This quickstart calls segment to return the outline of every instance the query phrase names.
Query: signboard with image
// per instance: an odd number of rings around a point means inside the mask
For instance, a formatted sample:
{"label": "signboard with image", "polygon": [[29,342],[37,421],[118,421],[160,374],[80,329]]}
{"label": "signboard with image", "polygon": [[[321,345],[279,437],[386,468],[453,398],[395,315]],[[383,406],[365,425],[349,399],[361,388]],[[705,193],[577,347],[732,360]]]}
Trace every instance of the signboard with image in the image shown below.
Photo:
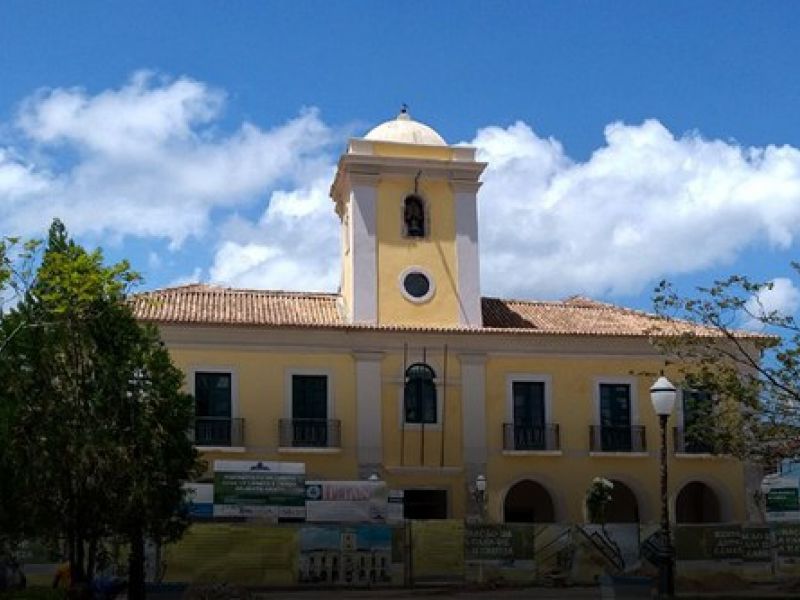
{"label": "signboard with image", "polygon": [[388,491],[385,481],[307,481],[305,486],[307,521],[322,522],[374,522],[383,523],[387,521],[387,510]]}
{"label": "signboard with image", "polygon": [[800,521],[800,491],[798,487],[798,478],[786,477],[767,476],[764,481],[767,488],[765,499],[767,520],[772,522],[789,521]]}
{"label": "signboard with image", "polygon": [[253,517],[301,519],[305,517],[305,463],[250,461],[234,461],[216,460],[214,464],[214,509],[213,513],[215,517]]}

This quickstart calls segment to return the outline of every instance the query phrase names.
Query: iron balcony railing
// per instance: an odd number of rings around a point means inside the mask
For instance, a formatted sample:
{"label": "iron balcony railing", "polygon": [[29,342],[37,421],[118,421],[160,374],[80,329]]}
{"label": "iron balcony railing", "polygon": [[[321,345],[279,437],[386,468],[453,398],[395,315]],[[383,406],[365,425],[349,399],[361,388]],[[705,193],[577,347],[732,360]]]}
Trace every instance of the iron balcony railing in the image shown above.
{"label": "iron balcony railing", "polygon": [[714,445],[699,432],[687,431],[684,428],[678,427],[673,428],[674,438],[674,452],[680,454],[709,454],[714,453]]}
{"label": "iron balcony railing", "polygon": [[512,423],[503,423],[503,449],[509,451],[555,451],[560,450],[559,426],[555,424],[533,425],[523,425]]}
{"label": "iron balcony railing", "polygon": [[197,446],[208,446],[235,447],[244,445],[244,419],[240,418],[216,417],[195,417],[194,422],[194,444]]}
{"label": "iron balcony railing", "polygon": [[281,447],[326,448],[341,448],[341,422],[337,419],[279,419],[279,443]]}
{"label": "iron balcony railing", "polygon": [[644,426],[610,426],[590,425],[590,451],[595,452],[646,452],[646,439]]}

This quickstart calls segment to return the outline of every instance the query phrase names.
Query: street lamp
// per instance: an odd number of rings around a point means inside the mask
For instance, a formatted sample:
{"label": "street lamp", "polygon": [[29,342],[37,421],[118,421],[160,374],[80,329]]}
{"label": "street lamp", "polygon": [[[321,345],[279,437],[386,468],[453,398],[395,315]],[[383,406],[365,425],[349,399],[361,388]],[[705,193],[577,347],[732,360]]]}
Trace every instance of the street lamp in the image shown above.
{"label": "street lamp", "polygon": [[478,507],[481,522],[485,520],[486,493],[487,487],[487,482],[486,478],[483,474],[479,474],[476,478],[472,490],[474,499]]}
{"label": "street lamp", "polygon": [[674,550],[671,543],[668,504],[667,438],[666,431],[667,422],[674,408],[677,391],[675,387],[667,378],[662,375],[656,381],[650,389],[650,395],[654,410],[659,419],[661,438],[660,466],[661,494],[661,531],[663,543],[663,553],[659,566],[659,596],[664,597],[674,597]]}

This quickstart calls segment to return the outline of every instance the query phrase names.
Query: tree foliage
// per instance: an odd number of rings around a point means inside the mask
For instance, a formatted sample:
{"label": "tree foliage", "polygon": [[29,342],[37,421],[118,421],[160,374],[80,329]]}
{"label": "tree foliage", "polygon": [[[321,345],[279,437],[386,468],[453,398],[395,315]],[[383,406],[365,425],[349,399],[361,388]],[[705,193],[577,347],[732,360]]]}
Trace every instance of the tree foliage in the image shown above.
{"label": "tree foliage", "polygon": [[[698,330],[670,336],[655,336],[655,342],[680,368],[685,378],[684,387],[705,390],[715,399],[710,405],[694,407],[697,418],[688,434],[706,440],[714,451],[770,463],[783,457],[796,455],[800,448],[800,328],[793,317],[765,307],[762,298],[774,287],[772,282],[758,282],[741,275],[734,275],[709,286],[696,288],[692,294],[680,294],[671,283],[662,281],[655,290],[654,303],[656,312],[665,318],[685,320],[700,326]],[[800,269],[793,263],[795,273]]]}
{"label": "tree foliage", "polygon": [[131,544],[132,580],[140,576],[144,535],[174,540],[187,524],[181,509],[183,502],[182,482],[194,475],[198,466],[197,454],[187,436],[193,413],[191,397],[181,391],[183,375],[172,363],[154,328],[140,326],[134,318],[125,295],[138,278],[125,261],[107,267],[99,250],[89,252],[69,239],[62,223],[54,221],[35,276],[20,302],[1,318],[0,329],[5,346],[0,364],[0,447],[0,489],[0,527],[10,538],[34,535],[66,544],[75,582],[92,576],[96,546],[103,540],[119,536]]}

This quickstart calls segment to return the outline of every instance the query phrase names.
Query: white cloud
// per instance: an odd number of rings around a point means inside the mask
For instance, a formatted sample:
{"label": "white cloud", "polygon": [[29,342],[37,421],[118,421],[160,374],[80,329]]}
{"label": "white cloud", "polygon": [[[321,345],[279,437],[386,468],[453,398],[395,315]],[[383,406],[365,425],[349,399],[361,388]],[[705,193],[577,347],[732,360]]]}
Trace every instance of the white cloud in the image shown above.
{"label": "white cloud", "polygon": [[514,296],[557,297],[576,292],[596,295],[638,293],[656,278],[693,272],[732,261],[753,242],[764,241],[783,248],[791,244],[800,229],[800,151],[791,147],[744,148],[717,140],[706,140],[694,133],[676,139],[659,121],[651,120],[637,126],[615,123],[606,127],[606,145],[596,151],[587,162],[571,162],[558,142],[540,138],[522,122],[507,128],[491,127],[480,130],[471,144],[478,146],[480,159],[489,162],[480,198],[483,291]]}
{"label": "white cloud", "polygon": [[773,314],[780,317],[789,317],[794,316],[800,306],[800,291],[789,278],[774,278],[768,286],[763,288],[748,301],[745,308],[752,317],[743,324],[746,328],[758,330],[764,328],[763,323],[759,318]]}
{"label": "white cloud", "polygon": [[328,192],[333,173],[333,169],[323,169],[322,173],[305,187],[289,191],[279,190],[273,193],[259,223],[253,225],[234,218],[223,230],[223,242],[217,251],[210,272],[212,281],[240,287],[316,291],[336,289],[339,283],[340,266],[339,255],[339,227]]}
{"label": "white cloud", "polygon": [[[322,290],[335,290],[339,281],[339,226],[327,193],[334,169],[333,149],[344,146],[343,136],[330,128],[313,109],[268,130],[246,122],[228,134],[219,129],[226,93],[189,78],[166,79],[141,71],[120,88],[93,94],[81,89],[42,90],[23,102],[14,124],[15,137],[0,148],[0,219],[3,234],[40,235],[54,215],[64,219],[73,234],[93,234],[98,239],[118,239],[128,236],[167,239],[174,251],[190,236],[197,236],[214,254],[210,267],[203,255],[192,277],[207,273],[212,281],[238,286]],[[790,147],[747,148],[691,133],[677,138],[656,120],[637,125],[611,124],[605,129],[606,143],[584,162],[572,161],[557,140],[539,137],[526,123],[480,129],[471,142],[488,165],[479,199],[483,293],[524,297],[561,297],[574,292],[600,296],[642,292],[653,280],[731,263],[756,242],[788,248],[800,230],[800,150]],[[260,203],[265,207],[257,223],[241,215]]]}
{"label": "white cloud", "polygon": [[166,238],[176,248],[189,236],[205,233],[212,208],[246,206],[280,182],[302,184],[319,162],[329,163],[327,150],[334,136],[315,110],[304,110],[297,118],[267,131],[245,122],[232,134],[219,134],[214,127],[224,106],[224,94],[200,82],[184,77],[172,80],[158,79],[143,71],[134,75],[122,88],[91,95],[81,89],[42,90],[23,102],[16,123],[20,137],[18,146],[27,148],[27,152],[0,147],[0,221],[5,231],[21,234],[40,233],[55,215],[63,218],[73,234],[128,235]]}

